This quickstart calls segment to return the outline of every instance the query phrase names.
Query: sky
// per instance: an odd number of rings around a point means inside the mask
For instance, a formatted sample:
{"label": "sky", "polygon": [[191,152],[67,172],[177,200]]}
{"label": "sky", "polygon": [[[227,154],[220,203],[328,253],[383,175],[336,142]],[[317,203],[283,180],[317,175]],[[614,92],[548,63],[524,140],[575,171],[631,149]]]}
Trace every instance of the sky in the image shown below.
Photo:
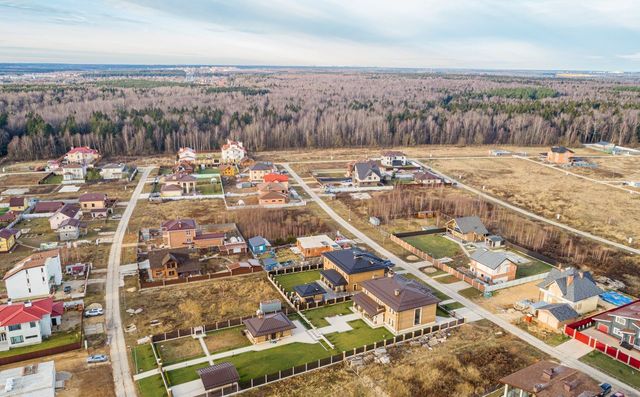
{"label": "sky", "polygon": [[612,71],[640,71],[640,0],[310,0],[4,0],[0,0],[0,62],[258,65],[407,67],[422,68],[597,70]]}

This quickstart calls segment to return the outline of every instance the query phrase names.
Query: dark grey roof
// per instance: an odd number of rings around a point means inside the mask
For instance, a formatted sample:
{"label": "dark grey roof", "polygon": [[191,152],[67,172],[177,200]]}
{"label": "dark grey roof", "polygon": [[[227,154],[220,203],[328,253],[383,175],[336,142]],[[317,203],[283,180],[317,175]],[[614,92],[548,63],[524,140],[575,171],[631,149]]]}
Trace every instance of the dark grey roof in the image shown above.
{"label": "dark grey roof", "polygon": [[408,310],[432,304],[436,304],[441,301],[434,296],[430,289],[423,284],[417,281],[408,279],[400,275],[396,275],[392,277],[384,277],[365,281],[361,283],[361,287],[397,312]]}
{"label": "dark grey roof", "polygon": [[372,254],[355,249],[345,249],[343,250],[336,250],[323,253],[322,255],[348,274],[352,274],[365,272],[388,268],[394,266],[390,261],[386,261]]}
{"label": "dark grey roof", "polygon": [[321,270],[320,273],[323,277],[329,281],[334,287],[347,285],[347,282],[341,274],[334,269],[329,269],[325,270]]}
{"label": "dark grey roof", "polygon": [[538,310],[547,310],[552,315],[559,321],[562,322],[573,319],[577,318],[580,316],[570,305],[566,304],[558,303],[560,304],[551,304],[538,308]]}
{"label": "dark grey roof", "polygon": [[61,213],[66,216],[66,217],[71,218],[75,217],[78,212],[80,211],[80,207],[78,205],[74,204],[65,204],[63,207],[59,208],[57,212]]}
{"label": "dark grey roof", "polygon": [[243,322],[252,336],[257,337],[287,330],[294,329],[295,325],[291,321],[283,312],[279,312],[273,314],[265,315],[262,317],[254,317],[243,321]]}
{"label": "dark grey roof", "polygon": [[598,287],[589,272],[582,272],[574,268],[570,268],[563,270],[553,268],[549,273],[545,279],[537,285],[541,288],[548,289],[552,284],[556,283],[562,292],[562,297],[572,302],[577,302],[600,294],[604,291]]}
{"label": "dark grey roof", "polygon": [[557,153],[564,153],[568,152],[570,153],[574,153],[573,151],[563,146],[553,146],[551,149],[552,152]]}
{"label": "dark grey roof", "polygon": [[372,299],[365,294],[361,292],[355,294],[352,299],[354,303],[361,307],[368,315],[374,316],[384,310],[384,309]]}
{"label": "dark grey roof", "polygon": [[379,177],[382,177],[379,168],[374,164],[370,162],[359,162],[354,165],[355,171],[359,180],[363,180],[373,173]]}
{"label": "dark grey roof", "polygon": [[472,259],[485,266],[494,270],[496,270],[504,261],[510,259],[503,253],[499,252],[495,252],[483,249],[478,249],[471,255],[471,259]]}
{"label": "dark grey roof", "polygon": [[198,369],[197,372],[200,377],[204,387],[205,391],[217,388],[238,382],[240,378],[239,374],[234,365],[228,362],[223,362],[204,368]]}
{"label": "dark grey roof", "polygon": [[298,295],[302,297],[314,296],[320,294],[324,294],[325,292],[323,288],[319,284],[315,282],[311,282],[303,285],[298,285],[293,288]]}
{"label": "dark grey roof", "polygon": [[487,236],[487,240],[488,239],[495,242],[504,241],[504,238],[500,236],[496,235],[489,235],[491,236]]}
{"label": "dark grey roof", "polygon": [[271,170],[274,168],[272,164],[268,163],[263,163],[259,162],[250,167],[250,170],[265,170],[263,171]]}
{"label": "dark grey roof", "polygon": [[480,235],[485,235],[489,233],[478,216],[469,216],[463,217],[455,218],[455,222],[461,232],[465,234],[467,233],[474,232]]}

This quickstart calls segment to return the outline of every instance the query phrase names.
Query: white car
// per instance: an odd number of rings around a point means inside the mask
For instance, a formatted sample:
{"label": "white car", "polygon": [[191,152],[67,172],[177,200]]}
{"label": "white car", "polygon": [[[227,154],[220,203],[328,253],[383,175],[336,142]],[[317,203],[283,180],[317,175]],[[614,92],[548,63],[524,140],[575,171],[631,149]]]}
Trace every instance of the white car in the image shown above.
{"label": "white car", "polygon": [[99,316],[104,314],[104,312],[102,308],[93,308],[85,311],[84,316],[85,317],[90,317]]}

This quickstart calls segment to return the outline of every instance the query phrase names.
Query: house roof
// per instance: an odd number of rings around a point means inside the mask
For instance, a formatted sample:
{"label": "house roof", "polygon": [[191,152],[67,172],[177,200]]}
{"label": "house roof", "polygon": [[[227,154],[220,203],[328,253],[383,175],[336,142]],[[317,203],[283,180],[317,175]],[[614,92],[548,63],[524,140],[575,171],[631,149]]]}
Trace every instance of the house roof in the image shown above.
{"label": "house roof", "polygon": [[498,252],[494,252],[489,250],[483,249],[478,249],[472,254],[470,258],[483,265],[493,270],[495,270],[506,260],[513,263],[504,253]]}
{"label": "house roof", "polygon": [[240,378],[239,374],[234,365],[228,362],[224,362],[196,370],[199,375],[205,389],[205,391],[213,389],[238,382]]}
{"label": "house roof", "polygon": [[25,203],[26,198],[21,196],[17,196],[19,197],[12,197],[10,198],[9,203],[10,207],[21,206],[23,206]]}
{"label": "house roof", "polygon": [[442,179],[441,177],[433,173],[428,171],[423,171],[425,172],[418,172],[414,174],[414,179],[418,181],[429,180],[435,180]]}
{"label": "house roof", "polygon": [[598,287],[589,272],[583,272],[571,267],[564,270],[552,269],[544,280],[537,285],[541,288],[548,290],[552,284],[557,284],[562,294],[562,297],[572,302],[577,302],[600,294],[604,291]]}
{"label": "house roof", "polygon": [[271,164],[259,162],[249,168],[250,170],[257,171],[266,171],[274,169],[273,165]]}
{"label": "house roof", "polygon": [[197,181],[197,178],[191,175],[183,173],[180,173],[176,174],[172,174],[168,176],[165,177],[164,182],[193,182]]}
{"label": "house roof", "polygon": [[57,302],[54,304],[52,297],[42,299],[33,301],[29,304],[28,302],[24,302],[0,305],[0,326],[4,327],[7,326],[20,324],[33,321],[39,321],[46,315],[60,315],[61,311],[60,304],[63,302]]}
{"label": "house roof", "polygon": [[0,216],[0,222],[10,222],[16,219],[17,217],[21,212],[13,211],[15,210],[10,210]]}
{"label": "house roof", "polygon": [[83,154],[96,154],[99,152],[96,150],[86,146],[81,146],[83,147],[74,147],[70,149],[67,153],[68,154],[82,153]]}
{"label": "house roof", "polygon": [[61,201],[41,201],[37,202],[34,209],[34,213],[49,213],[57,211],[58,209],[62,207],[65,203]]}
{"label": "house roof", "polygon": [[388,268],[394,266],[390,261],[386,261],[372,254],[356,249],[345,249],[343,250],[337,250],[326,252],[321,254],[346,273],[351,274],[366,272]]}
{"label": "house roof", "polygon": [[598,383],[583,373],[571,368],[547,360],[543,360],[500,379],[500,382],[536,395],[536,397],[595,397],[601,390]]}
{"label": "house roof", "polygon": [[486,237],[487,239],[493,241],[493,242],[497,242],[504,241],[504,238],[498,235],[491,235]]}
{"label": "house roof", "polygon": [[268,191],[259,195],[259,199],[262,200],[266,199],[270,200],[279,199],[286,199],[287,195],[284,194],[276,191]]}
{"label": "house roof", "polygon": [[374,174],[381,178],[381,174],[379,168],[372,162],[368,161],[366,162],[358,162],[354,164],[354,168],[356,175],[359,180],[363,180],[372,174]]}
{"label": "house roof", "polygon": [[261,191],[274,191],[278,192],[282,191],[286,191],[288,190],[286,186],[282,183],[278,182],[263,182],[258,185],[258,190]]}
{"label": "house roof", "polygon": [[622,317],[626,318],[640,321],[640,301],[636,301],[636,302],[609,312],[603,313],[594,317],[595,320],[600,320],[609,321],[615,317]]}
{"label": "house roof", "polygon": [[16,235],[17,234],[17,230],[9,228],[2,228],[4,229],[0,229],[0,238],[4,239],[8,239],[12,236]]}
{"label": "house roof", "polygon": [[166,221],[161,224],[161,229],[164,231],[172,231],[189,230],[196,229],[196,221],[192,219],[177,219],[175,220],[170,220]]}
{"label": "house roof", "polygon": [[398,151],[388,150],[390,151],[385,151],[381,154],[385,157],[392,157],[405,156],[405,153]]}
{"label": "house roof", "polygon": [[399,312],[433,304],[437,304],[440,300],[434,296],[429,288],[417,281],[408,279],[400,275],[395,275],[392,277],[385,277],[363,281],[360,286],[397,312]]}
{"label": "house roof", "polygon": [[23,270],[37,267],[44,266],[47,260],[48,259],[58,257],[61,252],[57,249],[52,250],[44,251],[34,253],[21,260],[21,261],[15,264],[10,270],[6,272],[3,279],[6,280],[17,273]]}
{"label": "house roof", "polygon": [[459,217],[454,219],[456,224],[461,232],[465,234],[468,233],[473,232],[480,235],[485,235],[489,233],[478,216],[469,216],[465,217]]}
{"label": "house roof", "polygon": [[294,290],[299,296],[304,297],[313,296],[325,293],[325,290],[316,282],[312,282],[306,284],[298,285],[293,288]]}
{"label": "house roof", "polygon": [[263,178],[264,182],[288,182],[288,178],[289,179],[287,175],[272,173],[268,173],[270,174],[266,174]]}
{"label": "house roof", "polygon": [[324,269],[320,271],[320,273],[325,278],[334,286],[340,286],[347,285],[347,282],[341,274],[334,269],[328,269],[324,270]]}
{"label": "house roof", "polygon": [[177,269],[178,273],[197,271],[202,268],[201,264],[197,259],[191,258],[187,250],[157,250],[155,251],[150,251],[148,255],[149,265],[151,269],[162,269],[168,261],[175,261],[177,264]]}
{"label": "house roof", "polygon": [[569,304],[563,303],[556,304],[551,304],[543,306],[538,308],[538,310],[543,310],[547,311],[555,318],[560,322],[562,322],[577,318],[580,316]]}
{"label": "house roof", "polygon": [[103,166],[102,169],[112,169],[116,170],[123,169],[125,168],[125,164],[119,163],[121,164],[112,163],[110,163]]}
{"label": "house roof", "polygon": [[311,236],[303,237],[298,237],[297,241],[302,248],[305,249],[317,248],[326,247],[331,247],[335,249],[339,249],[339,245],[329,237],[324,234],[320,235]]}
{"label": "house roof", "polygon": [[57,214],[59,213],[69,218],[74,218],[80,211],[80,206],[76,204],[65,204],[57,210],[56,213]]}
{"label": "house roof", "polygon": [[100,201],[104,201],[107,199],[107,195],[104,193],[86,193],[79,196],[79,202],[87,202]]}
{"label": "house roof", "polygon": [[574,153],[573,151],[563,146],[553,146],[552,148],[551,146],[551,151],[555,153]]}
{"label": "house roof", "polygon": [[69,218],[60,223],[60,228],[62,228],[68,226],[79,228],[83,228],[88,226],[87,225],[86,223],[74,218]]}
{"label": "house roof", "polygon": [[373,300],[372,298],[361,292],[354,295],[352,299],[354,303],[363,308],[365,312],[371,316],[374,316],[383,311],[385,309]]}
{"label": "house roof", "polygon": [[289,318],[283,312],[277,312],[277,313],[265,315],[260,317],[254,317],[243,321],[243,322],[253,337],[258,337],[296,328],[295,326]]}
{"label": "house roof", "polygon": [[255,247],[262,245],[266,245],[269,246],[270,244],[264,237],[260,236],[255,236],[250,238],[249,238],[248,242],[250,246]]}

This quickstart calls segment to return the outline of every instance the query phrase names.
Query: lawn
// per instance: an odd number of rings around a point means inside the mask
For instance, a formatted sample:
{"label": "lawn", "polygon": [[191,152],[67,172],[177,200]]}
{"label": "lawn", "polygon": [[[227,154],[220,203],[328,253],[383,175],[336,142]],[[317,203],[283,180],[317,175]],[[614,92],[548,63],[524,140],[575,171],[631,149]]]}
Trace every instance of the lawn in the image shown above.
{"label": "lawn", "polygon": [[308,321],[303,320],[301,316],[297,313],[292,313],[287,316],[291,321],[299,321],[305,328],[306,329],[311,329],[311,326],[306,322]]}
{"label": "lawn", "polygon": [[483,296],[483,293],[477,289],[473,287],[468,287],[457,292],[461,295],[466,298],[471,299],[477,298]]}
{"label": "lawn", "polygon": [[549,272],[552,268],[552,266],[544,262],[528,256],[523,255],[521,252],[517,252],[518,254],[523,256],[530,260],[530,262],[525,264],[518,264],[517,269],[516,278],[522,278],[539,274]]}
{"label": "lawn", "polygon": [[156,348],[159,355],[162,360],[163,365],[168,365],[184,361],[195,358],[204,356],[204,353],[200,344],[199,341],[190,337],[185,337],[156,343]]}
{"label": "lawn", "polygon": [[349,309],[353,305],[351,301],[337,304],[326,306],[320,308],[308,310],[303,312],[306,317],[313,325],[317,327],[322,327],[330,325],[325,319],[325,317],[330,317],[338,315],[350,314],[354,313]]}
{"label": "lawn", "polygon": [[33,352],[65,345],[80,341],[81,333],[73,330],[69,332],[65,332],[55,333],[50,337],[39,344],[31,345],[8,350],[6,351],[0,352],[0,357],[6,357]]}
{"label": "lawn", "polygon": [[458,302],[455,302],[444,305],[444,308],[450,311],[451,310],[455,310],[464,307],[464,306],[462,303]]}
{"label": "lawn", "polygon": [[292,273],[284,275],[279,275],[275,277],[275,280],[279,282],[285,290],[287,292],[293,292],[293,287],[315,281],[320,279],[320,270],[315,270],[313,271],[308,271]]}
{"label": "lawn", "polygon": [[422,235],[406,237],[403,240],[422,251],[437,259],[445,257],[449,257],[451,258],[458,255],[462,252],[458,244],[437,234],[431,234],[429,235]]}
{"label": "lawn", "polygon": [[452,316],[446,311],[440,307],[438,306],[436,310],[436,316],[441,317],[443,317],[448,318]]}
{"label": "lawn", "polygon": [[247,337],[242,334],[243,327],[241,326],[216,331],[208,333],[204,341],[211,355],[214,354],[247,346],[251,344]]}
{"label": "lawn", "polygon": [[602,353],[595,350],[580,358],[581,361],[591,366],[599,369],[608,374],[637,389],[640,389],[640,379],[639,372],[617,360],[613,359]]}
{"label": "lawn", "polygon": [[393,335],[390,331],[383,327],[377,328],[371,328],[362,320],[356,320],[348,323],[353,329],[353,330],[347,332],[327,334],[326,337],[338,350],[343,351],[349,350],[379,341],[393,337]]}
{"label": "lawn", "polygon": [[167,395],[161,375],[154,375],[140,380],[136,382],[139,392],[142,397],[166,397]]}
{"label": "lawn", "polygon": [[132,349],[132,358],[134,363],[137,367],[136,373],[142,372],[156,368],[156,362],[155,357],[153,353],[151,344],[142,344],[144,345],[139,345]]}
{"label": "lawn", "polygon": [[211,175],[220,174],[220,170],[217,168],[203,168],[205,169],[200,168],[197,170],[197,174],[204,175]]}
{"label": "lawn", "polygon": [[198,183],[196,187],[196,189],[200,195],[209,195],[218,194],[222,192],[221,185],[217,183],[212,183],[206,182],[204,183]]}
{"label": "lawn", "polygon": [[44,184],[52,184],[56,185],[61,184],[63,180],[63,176],[61,175],[53,175],[48,177],[44,180]]}
{"label": "lawn", "polygon": [[0,207],[0,215],[2,215],[9,211],[11,209],[8,207]]}
{"label": "lawn", "polygon": [[440,283],[447,284],[451,284],[460,281],[462,281],[456,277],[452,275],[446,275],[448,276],[440,277],[436,278],[435,280]]}
{"label": "lawn", "polygon": [[431,286],[427,284],[416,276],[412,274],[403,274],[403,276],[409,279],[415,280],[423,284],[432,291],[432,292],[436,297],[442,301],[446,300],[451,299],[449,296]]}

